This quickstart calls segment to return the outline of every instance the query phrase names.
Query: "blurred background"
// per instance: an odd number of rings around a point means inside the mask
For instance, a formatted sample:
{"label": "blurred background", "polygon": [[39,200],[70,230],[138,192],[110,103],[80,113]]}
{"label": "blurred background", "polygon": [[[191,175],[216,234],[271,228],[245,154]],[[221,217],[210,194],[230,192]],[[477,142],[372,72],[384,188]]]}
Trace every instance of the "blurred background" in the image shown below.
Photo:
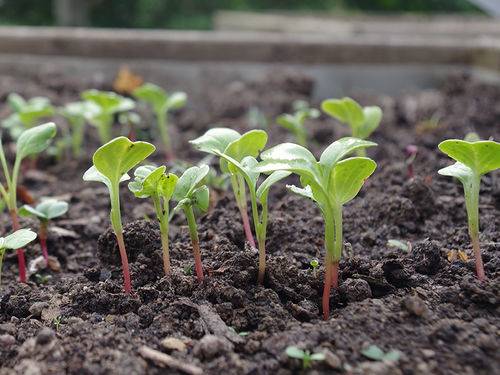
{"label": "blurred background", "polygon": [[71,25],[101,27],[191,29],[204,30],[213,29],[216,25],[216,15],[218,11],[275,11],[296,12],[304,14],[318,13],[324,16],[328,13],[336,15],[358,15],[367,13],[378,14],[410,13],[424,15],[449,14],[481,16],[486,13],[495,14],[500,11],[499,1],[480,0],[313,0],[154,0],[45,0],[0,0],[0,24],[7,25]]}

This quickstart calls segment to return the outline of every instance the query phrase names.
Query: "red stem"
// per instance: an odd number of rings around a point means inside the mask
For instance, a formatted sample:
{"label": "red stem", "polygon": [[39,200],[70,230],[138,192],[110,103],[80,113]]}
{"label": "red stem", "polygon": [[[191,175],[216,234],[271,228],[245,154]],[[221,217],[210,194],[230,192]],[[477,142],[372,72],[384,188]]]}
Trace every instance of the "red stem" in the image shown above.
{"label": "red stem", "polygon": [[249,219],[248,214],[246,209],[240,208],[240,212],[242,220],[244,230],[246,238],[250,245],[254,248],[256,248],[256,246],[254,238],[252,233]]}
{"label": "red stem", "polygon": [[198,241],[193,239],[192,242],[194,259],[195,261],[195,269],[198,281],[201,282],[204,278],[203,270],[202,265],[201,253]]}
{"label": "red stem", "polygon": [[475,235],[472,239],[473,248],[475,257],[476,272],[477,276],[480,281],[485,281],[486,279],[481,253],[479,241],[479,237]]}
{"label": "red stem", "polygon": [[409,179],[413,179],[414,177],[414,172],[413,163],[409,164],[408,164],[407,170],[408,176]]}
{"label": "red stem", "polygon": [[48,260],[47,239],[47,223],[45,222],[41,222],[40,227],[39,234],[39,238],[43,256],[45,260],[46,266],[48,266]]}
{"label": "red stem", "polygon": [[330,294],[332,283],[332,273],[333,275],[332,265],[333,265],[327,253],[325,260],[325,273],[323,297],[322,296],[323,320],[328,320],[330,312],[330,308],[329,304],[330,300]]}
{"label": "red stem", "polygon": [[339,262],[333,262],[332,265],[332,287],[335,289],[339,288],[338,287],[338,276],[339,266]]}
{"label": "red stem", "polygon": [[[26,269],[26,265],[25,261],[24,250],[20,248],[16,250],[16,251],[18,259],[19,273],[19,278],[20,282],[25,283],[27,282]],[[15,209],[11,210],[10,209],[10,214],[12,222],[13,230],[16,231],[20,229],[20,226],[17,214],[17,212]]]}
{"label": "red stem", "polygon": [[115,233],[117,240],[119,248],[121,259],[123,275],[124,283],[124,289],[126,294],[130,294],[132,292],[131,281],[128,259],[124,242],[123,235],[122,233]]}

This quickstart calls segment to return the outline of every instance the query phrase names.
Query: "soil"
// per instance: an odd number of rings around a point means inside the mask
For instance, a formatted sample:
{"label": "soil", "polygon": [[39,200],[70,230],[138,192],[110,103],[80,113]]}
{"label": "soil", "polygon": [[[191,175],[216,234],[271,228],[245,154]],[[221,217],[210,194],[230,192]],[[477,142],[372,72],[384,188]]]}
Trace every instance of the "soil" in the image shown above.
{"label": "soil", "polygon": [[[39,271],[25,284],[16,283],[17,263],[14,254],[6,257],[0,294],[0,374],[129,374],[192,373],[219,374],[491,374],[500,373],[500,268],[500,173],[483,177],[480,202],[481,241],[487,281],[480,284],[475,277],[461,184],[435,172],[451,161],[437,151],[437,143],[448,138],[462,138],[472,130],[482,138],[500,138],[500,88],[476,82],[462,76],[450,77],[441,89],[412,92],[395,98],[352,93],[364,104],[380,104],[384,110],[383,123],[372,139],[380,145],[368,152],[379,163],[376,173],[367,181],[359,196],[344,208],[345,255],[340,265],[340,287],[331,294],[331,317],[327,322],[321,319],[322,268],[311,270],[310,261],[323,255],[323,223],[318,209],[310,202],[288,193],[283,183],[271,191],[265,286],[257,286],[257,253],[247,245],[231,191],[216,191],[210,211],[198,220],[205,276],[203,283],[196,282],[188,230],[183,217],[174,217],[171,230],[172,277],[163,277],[159,232],[150,201],[135,199],[123,184],[122,193],[124,225],[134,291],[130,297],[122,293],[122,279],[117,247],[109,227],[109,199],[104,185],[84,183],[81,178],[98,143],[91,128],[86,141],[87,157],[80,161],[65,160],[60,163],[45,155],[39,162],[40,169],[27,171],[23,183],[35,197],[56,196],[70,201],[69,214],[53,223],[48,242],[49,252],[61,262],[61,272]],[[249,107],[259,108],[268,119],[290,109],[294,99],[309,99],[315,82],[301,75],[280,72],[253,82],[236,82],[216,93],[207,92],[204,103],[193,103],[172,118],[177,157],[196,164],[202,156],[186,144],[216,122],[245,132],[252,127],[247,115]],[[55,75],[30,78],[0,77],[0,101],[12,90],[28,96],[47,95],[57,104],[76,99],[79,91],[90,86],[110,90],[110,83],[83,82]],[[312,149],[317,156],[331,141],[347,134],[346,128],[323,116],[310,123]],[[286,357],[285,348],[292,345],[315,352],[325,352],[326,359],[303,371],[300,361]],[[397,361],[374,362],[361,353],[370,345],[401,354]],[[413,180],[407,177],[404,148],[411,143],[419,147]],[[271,122],[267,127],[271,145],[292,139],[288,133]],[[143,346],[171,355],[175,365],[161,365]],[[38,243],[26,247],[28,262],[41,254]],[[408,251],[387,246],[389,238],[410,244]],[[447,259],[451,250],[464,250],[470,259]],[[11,230],[8,214],[0,215],[4,233]],[[155,137],[145,128],[139,133],[147,140]],[[23,219],[23,225],[38,228],[35,220]],[[440,117],[437,125],[426,120]],[[152,160],[161,163],[161,152]]]}

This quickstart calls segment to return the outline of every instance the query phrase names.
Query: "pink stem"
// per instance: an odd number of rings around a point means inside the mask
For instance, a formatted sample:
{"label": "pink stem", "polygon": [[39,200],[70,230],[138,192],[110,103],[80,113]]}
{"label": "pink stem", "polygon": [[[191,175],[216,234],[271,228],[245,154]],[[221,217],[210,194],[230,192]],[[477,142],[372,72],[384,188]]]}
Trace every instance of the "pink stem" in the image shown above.
{"label": "pink stem", "polygon": [[131,281],[128,259],[124,242],[123,235],[122,233],[115,233],[117,240],[119,248],[121,259],[123,275],[124,283],[124,289],[126,294],[130,294],[132,292]]}
{"label": "pink stem", "polygon": [[[25,283],[27,282],[26,269],[26,265],[25,261],[24,250],[20,248],[16,250],[16,251],[18,259],[19,273],[19,278],[20,282]],[[15,210],[10,210],[10,214],[12,222],[13,230],[16,231],[20,229],[20,226],[16,210],[14,209]]]}
{"label": "pink stem", "polygon": [[246,238],[250,245],[254,248],[256,248],[256,246],[254,238],[251,229],[249,218],[246,209],[240,208],[240,212],[242,220],[244,230]]}

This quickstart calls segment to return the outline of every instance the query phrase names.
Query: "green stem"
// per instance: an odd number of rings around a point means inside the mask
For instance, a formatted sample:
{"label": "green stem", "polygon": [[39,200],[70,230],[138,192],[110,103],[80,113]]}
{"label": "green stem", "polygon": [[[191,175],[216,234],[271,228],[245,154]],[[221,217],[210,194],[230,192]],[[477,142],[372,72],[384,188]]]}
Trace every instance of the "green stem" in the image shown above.
{"label": "green stem", "polygon": [[468,216],[468,221],[469,233],[473,248],[475,259],[477,276],[479,280],[484,281],[486,277],[485,276],[484,268],[481,253],[479,239],[479,214],[478,210],[479,202],[480,176],[477,176],[472,179],[470,184],[464,184],[464,190],[467,214]]}
{"label": "green stem", "polygon": [[305,127],[301,127],[301,128],[297,130],[296,136],[297,138],[298,144],[304,147],[307,147],[307,133],[304,128]]}
{"label": "green stem", "polygon": [[74,120],[71,124],[72,128],[71,135],[72,153],[75,158],[79,158],[81,154],[81,151],[83,140],[85,124],[85,120],[83,118],[79,118]]}
{"label": "green stem", "polygon": [[170,138],[168,131],[168,115],[167,111],[162,107],[156,114],[158,127],[163,145],[166,158],[169,160],[173,159],[173,155]]}
{"label": "green stem", "polygon": [[195,263],[195,268],[197,276],[198,281],[200,282],[204,279],[201,257],[201,253],[199,244],[199,240],[196,221],[195,218],[192,206],[190,205],[183,208],[187,219],[190,235],[193,247],[193,252]]}
{"label": "green stem", "polygon": [[5,249],[1,249],[0,252],[0,288],[1,286],[2,271],[3,263],[3,258],[5,253]]}
{"label": "green stem", "polygon": [[[7,194],[10,194],[10,191],[12,191],[12,181],[6,159],[3,147],[3,144],[0,139],[0,159],[6,182],[7,186]],[[2,195],[3,195],[7,205],[8,205],[9,210],[10,209],[16,208],[11,206],[10,198],[6,198],[5,195],[5,190],[2,185]]]}
{"label": "green stem", "polygon": [[254,238],[251,230],[250,223],[248,216],[245,185],[245,182],[242,176],[238,175],[238,176],[231,174],[231,183],[236,202],[239,209],[246,238],[250,245],[255,248],[256,247]]}
{"label": "green stem", "polygon": [[102,144],[104,144],[111,140],[112,136],[113,115],[105,115],[97,121],[97,127],[100,140]]}
{"label": "green stem", "polygon": [[159,196],[155,195],[152,196],[157,217],[159,221],[160,229],[163,262],[165,275],[170,276],[171,272],[170,258],[169,251],[169,212],[168,201],[164,200],[163,208]]}

